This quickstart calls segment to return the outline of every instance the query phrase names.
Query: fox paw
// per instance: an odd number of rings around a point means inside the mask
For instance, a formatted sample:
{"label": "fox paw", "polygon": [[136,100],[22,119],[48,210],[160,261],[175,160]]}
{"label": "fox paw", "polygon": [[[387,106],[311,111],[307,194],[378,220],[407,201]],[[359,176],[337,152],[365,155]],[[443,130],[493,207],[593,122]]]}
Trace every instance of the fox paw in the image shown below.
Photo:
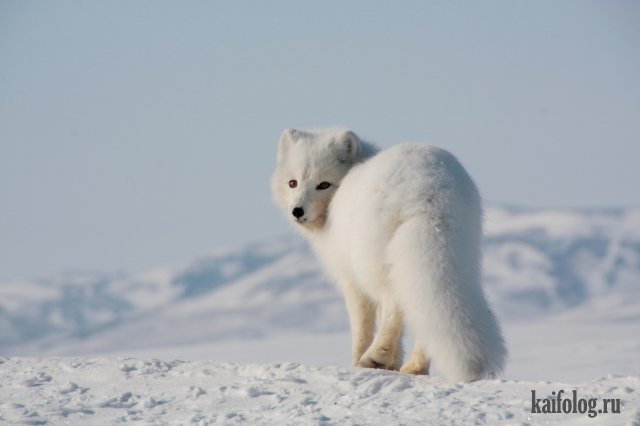
{"label": "fox paw", "polygon": [[408,374],[417,375],[428,375],[429,368],[428,364],[421,364],[410,362],[408,362],[400,368],[400,372]]}
{"label": "fox paw", "polygon": [[358,364],[358,367],[365,368],[369,368],[391,370],[397,370],[395,363],[394,354],[390,350],[382,348],[377,350],[371,351],[367,351],[361,358]]}

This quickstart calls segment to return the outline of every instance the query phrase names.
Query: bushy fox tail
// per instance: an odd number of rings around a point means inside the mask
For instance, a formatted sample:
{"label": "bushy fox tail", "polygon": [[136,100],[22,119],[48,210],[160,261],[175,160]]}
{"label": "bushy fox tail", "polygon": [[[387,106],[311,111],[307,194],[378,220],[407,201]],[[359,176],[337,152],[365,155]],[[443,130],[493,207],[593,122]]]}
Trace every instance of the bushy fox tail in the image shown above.
{"label": "bushy fox tail", "polygon": [[428,355],[450,381],[472,381],[487,377],[494,377],[502,371],[506,360],[507,351],[498,323],[486,300],[480,284],[481,276],[481,214],[479,205],[476,211],[443,209],[436,209],[440,214],[421,213],[407,220],[398,227],[387,249],[386,256],[390,266],[390,277],[399,302],[404,309],[406,321],[413,330],[419,343],[423,344]]}

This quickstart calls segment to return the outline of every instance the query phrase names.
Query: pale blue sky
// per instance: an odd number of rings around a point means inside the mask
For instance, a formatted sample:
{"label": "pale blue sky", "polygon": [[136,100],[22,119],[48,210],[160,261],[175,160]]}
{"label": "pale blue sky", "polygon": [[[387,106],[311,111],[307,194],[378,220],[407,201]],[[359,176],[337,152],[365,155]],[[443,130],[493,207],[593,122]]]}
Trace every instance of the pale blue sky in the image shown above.
{"label": "pale blue sky", "polygon": [[0,1],[0,280],[42,276],[66,270],[136,271],[205,254],[215,248],[257,240],[291,230],[270,199],[269,184],[277,139],[283,127],[347,126],[383,147],[406,141],[425,141],[451,150],[466,165],[487,201],[537,207],[566,207],[638,205],[640,200],[640,2],[608,1],[369,2],[231,1]]}

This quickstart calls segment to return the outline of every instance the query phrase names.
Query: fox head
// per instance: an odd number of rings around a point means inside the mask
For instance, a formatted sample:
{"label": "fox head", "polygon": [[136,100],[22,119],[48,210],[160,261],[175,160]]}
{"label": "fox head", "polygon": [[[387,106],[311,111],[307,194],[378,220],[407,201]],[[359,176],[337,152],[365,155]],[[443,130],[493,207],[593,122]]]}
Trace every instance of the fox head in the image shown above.
{"label": "fox head", "polygon": [[357,161],[359,156],[359,139],[353,132],[343,129],[333,130],[307,131],[284,129],[278,144],[277,165],[272,177],[272,190],[276,202],[285,212],[293,222],[309,231],[322,229],[326,222],[329,205],[343,178]]}

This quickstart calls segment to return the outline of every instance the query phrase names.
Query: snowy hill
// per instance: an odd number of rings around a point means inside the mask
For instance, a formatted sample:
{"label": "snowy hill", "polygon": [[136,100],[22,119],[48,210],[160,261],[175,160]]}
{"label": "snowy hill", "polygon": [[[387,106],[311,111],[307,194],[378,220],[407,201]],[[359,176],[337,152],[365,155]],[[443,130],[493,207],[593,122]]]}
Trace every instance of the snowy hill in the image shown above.
{"label": "snowy hill", "polygon": [[229,338],[254,337],[289,328],[313,332],[344,329],[340,296],[324,277],[307,245],[300,238],[284,237],[267,242],[218,253],[176,266],[160,268],[138,275],[127,277],[96,274],[72,274],[51,279],[6,283],[0,287],[1,346],[10,353],[39,354],[50,351],[57,352],[73,344],[89,345],[95,342],[97,351],[166,345],[178,345]]}
{"label": "snowy hill", "polygon": [[487,216],[485,238],[485,285],[499,310],[510,317],[520,317],[527,313],[538,314],[560,311],[586,304],[589,300],[614,292],[622,292],[640,287],[640,208],[586,211],[524,211],[501,209],[490,209]]}
{"label": "snowy hill", "polygon": [[[283,360],[321,363],[348,362],[348,322],[341,296],[324,275],[306,243],[296,236],[286,236],[248,246],[219,252],[191,261],[130,276],[99,274],[70,274],[48,279],[19,281],[0,284],[0,352],[6,355],[53,355],[118,354],[262,362]],[[529,364],[521,335],[534,333],[548,345],[555,345],[555,339],[566,340],[560,330],[583,333],[589,319],[607,318],[601,339],[607,339],[609,347],[622,350],[623,360],[610,372],[624,373],[630,359],[640,354],[637,339],[619,339],[613,342],[607,327],[614,323],[623,336],[640,330],[640,209],[588,211],[531,211],[492,207],[487,211],[484,267],[486,291],[502,322],[511,348],[511,376],[523,374],[524,368],[518,362]],[[563,377],[582,377],[565,368]],[[550,319],[563,322],[563,329],[550,325]],[[544,332],[551,327],[557,328],[556,334]],[[293,342],[305,342],[303,351]],[[328,345],[336,351],[322,350]]]}

